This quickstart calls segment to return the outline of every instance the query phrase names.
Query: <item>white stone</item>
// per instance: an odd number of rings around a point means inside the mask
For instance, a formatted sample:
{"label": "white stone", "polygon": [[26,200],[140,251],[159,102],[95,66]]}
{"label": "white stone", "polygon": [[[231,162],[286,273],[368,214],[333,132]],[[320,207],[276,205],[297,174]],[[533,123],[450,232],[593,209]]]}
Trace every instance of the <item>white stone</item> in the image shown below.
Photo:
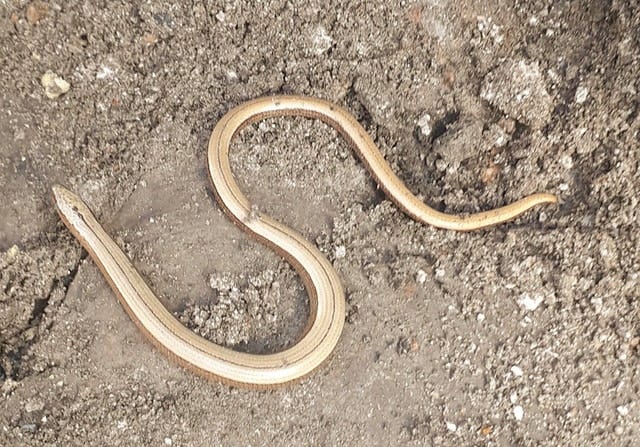
{"label": "white stone", "polygon": [[431,135],[433,128],[432,124],[433,124],[431,115],[427,114],[425,114],[418,120],[417,124],[420,129],[421,133],[426,137],[428,137]]}
{"label": "white stone", "polygon": [[337,246],[335,250],[335,255],[336,259],[340,259],[345,257],[346,255],[346,247],[342,245],[338,246]]}
{"label": "white stone", "polygon": [[228,80],[230,81],[234,81],[238,79],[238,75],[237,72],[231,69],[227,69],[225,72],[225,74]]}
{"label": "white stone", "polygon": [[540,305],[544,300],[541,295],[536,295],[532,297],[527,293],[523,293],[518,300],[518,304],[526,310],[529,311],[535,311]]}
{"label": "white stone", "polygon": [[513,410],[514,416],[517,421],[521,421],[523,419],[524,413],[524,409],[519,405],[515,406],[514,405]]}
{"label": "white stone", "polygon": [[560,159],[560,164],[566,169],[571,169],[573,166],[573,161],[571,156],[567,154],[564,154]]}
{"label": "white stone", "polygon": [[629,414],[629,410],[627,406],[625,405],[621,405],[620,407],[619,405],[616,409],[619,415],[623,417],[628,415]]}
{"label": "white stone", "polygon": [[53,99],[57,98],[65,93],[69,91],[70,87],[69,83],[55,73],[49,70],[41,77],[41,84],[45,90],[45,94],[48,98]]}
{"label": "white stone", "polygon": [[446,424],[447,430],[451,432],[455,432],[457,430],[457,426],[456,424],[452,422],[447,421],[445,422]]}
{"label": "white stone", "polygon": [[16,245],[12,245],[6,252],[6,258],[7,262],[11,262],[16,258],[20,251],[18,246]]}
{"label": "white stone", "polygon": [[515,365],[511,367],[511,371],[515,377],[520,377],[523,375],[523,371],[522,370],[519,366]]}
{"label": "white stone", "polygon": [[576,89],[575,97],[575,101],[579,104],[583,104],[586,100],[588,95],[588,90],[585,86],[581,85]]}
{"label": "white stone", "polygon": [[314,52],[319,55],[325,52],[330,49],[333,44],[333,38],[329,35],[324,27],[320,25],[316,28],[312,38],[314,48]]}
{"label": "white stone", "polygon": [[102,65],[104,66],[101,66],[99,71],[96,74],[96,78],[100,80],[105,79],[109,79],[113,77],[114,76],[114,72],[110,67],[106,66]]}
{"label": "white stone", "polygon": [[426,272],[420,269],[420,270],[417,271],[416,277],[416,281],[421,284],[424,284],[428,276]]}

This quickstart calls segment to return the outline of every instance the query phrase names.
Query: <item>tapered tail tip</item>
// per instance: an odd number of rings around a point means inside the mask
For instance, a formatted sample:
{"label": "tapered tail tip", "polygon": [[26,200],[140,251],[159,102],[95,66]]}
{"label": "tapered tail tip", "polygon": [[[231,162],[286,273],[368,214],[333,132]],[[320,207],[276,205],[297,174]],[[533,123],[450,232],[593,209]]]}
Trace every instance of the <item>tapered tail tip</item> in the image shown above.
{"label": "tapered tail tip", "polygon": [[557,204],[559,202],[559,198],[555,195],[547,193],[539,193],[538,195],[537,193],[539,203]]}

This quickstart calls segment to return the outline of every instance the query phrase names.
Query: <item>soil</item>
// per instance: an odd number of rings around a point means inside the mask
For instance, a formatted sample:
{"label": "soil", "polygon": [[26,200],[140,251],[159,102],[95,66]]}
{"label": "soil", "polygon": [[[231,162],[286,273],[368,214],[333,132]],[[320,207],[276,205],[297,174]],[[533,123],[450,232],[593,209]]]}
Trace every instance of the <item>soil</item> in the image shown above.
{"label": "soil", "polygon": [[[388,2],[209,1],[205,2],[33,2],[1,0],[0,9],[0,446],[134,445],[199,446],[382,445],[638,445],[640,438],[639,368],[640,194],[640,5],[637,0],[500,2],[435,0]],[[327,124],[304,118],[267,119],[244,130],[234,144],[232,164],[238,181],[259,209],[300,232],[324,251],[342,277],[347,296],[347,322],[337,349],[323,367],[300,383],[272,391],[243,390],[204,380],[168,361],[143,338],[116,300],[96,266],[60,222],[52,205],[50,187],[59,182],[83,196],[169,308],[189,328],[220,344],[249,352],[275,352],[293,343],[303,329],[309,304],[300,280],[287,263],[233,226],[213,199],[205,167],[207,139],[216,122],[230,108],[252,98],[284,92],[325,98],[350,110],[367,129],[394,170],[426,203],[452,214],[491,209],[540,190],[559,195],[561,204],[534,209],[511,223],[468,234],[445,231],[415,223],[384,198],[344,140]]]}

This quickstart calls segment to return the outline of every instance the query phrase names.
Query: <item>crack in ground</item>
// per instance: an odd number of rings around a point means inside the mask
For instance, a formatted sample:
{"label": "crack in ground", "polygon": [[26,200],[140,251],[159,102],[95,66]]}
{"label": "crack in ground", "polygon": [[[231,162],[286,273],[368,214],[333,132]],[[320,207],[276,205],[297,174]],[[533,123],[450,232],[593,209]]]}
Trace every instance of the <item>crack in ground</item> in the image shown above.
{"label": "crack in ground", "polygon": [[75,278],[78,272],[80,264],[87,258],[88,254],[84,249],[83,252],[78,260],[65,276],[58,278],[54,278],[51,286],[45,298],[35,300],[35,305],[28,323],[28,329],[39,325],[46,310],[53,294],[60,286],[66,291]]}
{"label": "crack in ground", "polygon": [[[0,355],[5,357],[9,361],[9,365],[4,365],[0,364],[0,380],[6,380],[7,378],[17,381],[21,380],[29,376],[22,368],[26,354],[40,339],[42,329],[38,327],[43,323],[43,318],[50,304],[53,294],[61,288],[66,291],[60,302],[64,301],[70,285],[75,279],[78,273],[80,265],[88,256],[88,253],[84,249],[82,254],[67,275],[54,279],[46,297],[36,300],[27,327],[18,335],[23,341],[17,349],[0,353]],[[36,332],[34,336],[30,339],[26,336],[26,332],[34,329],[39,328]],[[50,330],[53,325],[52,321],[43,329]]]}

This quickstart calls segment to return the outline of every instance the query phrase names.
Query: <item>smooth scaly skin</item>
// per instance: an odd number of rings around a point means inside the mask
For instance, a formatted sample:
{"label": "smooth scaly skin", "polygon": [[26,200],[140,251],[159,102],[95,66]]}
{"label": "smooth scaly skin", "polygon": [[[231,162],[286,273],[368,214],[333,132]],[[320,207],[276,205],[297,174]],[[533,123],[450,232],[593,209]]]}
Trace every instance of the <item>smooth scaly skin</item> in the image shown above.
{"label": "smooth scaly skin", "polygon": [[230,142],[239,130],[251,123],[271,116],[298,115],[320,119],[335,128],[351,143],[371,174],[390,199],[415,220],[442,228],[463,231],[478,229],[504,222],[539,204],[558,202],[551,194],[534,194],[505,207],[464,217],[448,215],[430,208],[413,195],[392,171],[365,130],[349,113],[337,106],[319,99],[296,96],[279,96],[261,98],[242,104],[226,114],[215,127],[209,143],[208,158],[209,171],[218,203],[241,228],[286,258],[301,276],[310,297],[310,314],[304,335],[291,347],[278,353],[263,355],[243,353],[222,347],[197,335],[182,325],[160,302],[119,247],[107,234],[81,199],[61,186],[53,186],[56,207],[64,223],[94,259],[131,318],[158,348],[180,364],[206,377],[218,379],[230,384],[252,387],[273,387],[300,379],[314,370],[330,355],[339,339],[345,318],[345,304],[343,290],[336,272],[319,250],[296,232],[256,211],[238,187],[230,168],[228,156]]}

